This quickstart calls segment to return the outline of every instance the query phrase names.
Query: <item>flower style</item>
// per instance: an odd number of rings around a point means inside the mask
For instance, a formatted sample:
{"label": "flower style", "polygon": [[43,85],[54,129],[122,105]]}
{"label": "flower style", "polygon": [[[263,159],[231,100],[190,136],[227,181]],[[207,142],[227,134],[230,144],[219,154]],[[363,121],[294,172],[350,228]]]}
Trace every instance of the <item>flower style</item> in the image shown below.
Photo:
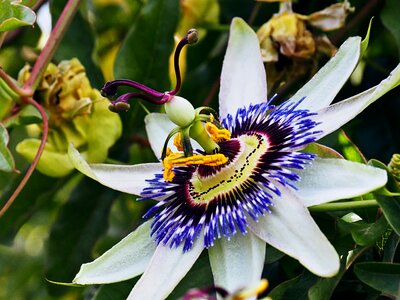
{"label": "flower style", "polygon": [[[335,276],[340,266],[338,254],[311,217],[307,207],[331,201],[354,197],[382,187],[387,182],[386,173],[379,169],[341,159],[323,158],[301,151],[309,144],[332,132],[354,117],[370,104],[400,83],[400,65],[378,85],[362,93],[335,104],[330,104],[357,64],[362,50],[360,37],[350,38],[342,45],[337,54],[301,89],[289,100],[275,107],[272,99],[266,101],[266,79],[257,36],[243,20],[236,18],[232,22],[229,42],[222,69],[219,109],[220,124],[217,116],[204,115],[201,108],[193,111],[188,107],[174,114],[149,114],[146,118],[146,128],[151,146],[157,157],[162,158],[162,163],[149,163],[130,166],[122,165],[88,164],[72,146],[69,155],[78,170],[103,184],[120,191],[159,201],[145,216],[153,218],[142,225],[95,261],[83,265],[73,281],[77,284],[96,284],[122,281],[143,274],[127,299],[163,299],[170,293],[192,266],[204,249],[208,248],[209,256],[215,284],[231,292],[259,282],[264,264],[266,243],[293,257],[315,274],[324,277]],[[183,142],[175,138],[177,149],[183,149],[185,155],[162,150],[172,131],[179,132]],[[195,127],[205,121],[210,146],[194,134],[186,136],[188,126]],[[200,144],[199,149],[192,152],[188,138],[194,139]],[[117,110],[127,108],[124,102],[113,102],[112,107]],[[158,101],[163,101],[165,94],[154,94]],[[181,99],[173,94],[166,93],[170,100]],[[222,162],[215,158],[218,153],[227,159]],[[178,116],[186,117],[184,123]]]}

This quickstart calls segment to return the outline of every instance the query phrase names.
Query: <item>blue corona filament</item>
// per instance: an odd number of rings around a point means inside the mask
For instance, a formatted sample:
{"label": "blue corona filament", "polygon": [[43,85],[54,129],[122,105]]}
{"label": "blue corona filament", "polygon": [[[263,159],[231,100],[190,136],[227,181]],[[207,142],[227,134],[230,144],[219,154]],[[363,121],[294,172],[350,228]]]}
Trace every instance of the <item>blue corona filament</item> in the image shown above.
{"label": "blue corona filament", "polygon": [[222,121],[222,126],[231,132],[231,140],[219,142],[220,152],[229,158],[225,165],[215,167],[200,165],[192,165],[174,168],[175,178],[170,182],[166,182],[161,174],[155,174],[154,178],[148,181],[148,186],[143,190],[141,199],[155,199],[160,201],[145,214],[146,218],[154,216],[151,233],[157,242],[172,247],[183,245],[183,251],[189,251],[196,239],[202,234],[205,248],[212,246],[217,238],[229,238],[239,231],[243,234],[247,234],[248,218],[255,220],[271,212],[270,207],[280,194],[279,186],[288,186],[296,190],[295,182],[301,179],[292,169],[302,169],[314,159],[314,154],[300,152],[306,145],[316,140],[320,132],[313,129],[319,124],[312,120],[315,113],[305,110],[296,108],[300,102],[286,102],[280,105],[271,105],[271,101],[239,109],[235,116],[229,115]]}

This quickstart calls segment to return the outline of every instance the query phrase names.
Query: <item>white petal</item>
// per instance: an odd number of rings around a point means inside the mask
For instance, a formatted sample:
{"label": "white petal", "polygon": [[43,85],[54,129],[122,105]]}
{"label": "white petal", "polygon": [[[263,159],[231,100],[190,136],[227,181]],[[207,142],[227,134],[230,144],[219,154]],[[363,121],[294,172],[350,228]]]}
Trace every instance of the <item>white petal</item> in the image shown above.
{"label": "white petal", "polygon": [[350,198],[367,193],[385,185],[387,180],[387,175],[385,171],[374,167],[341,159],[328,159],[318,158],[313,161],[311,165],[307,165],[304,170],[295,171],[301,177],[300,181],[294,184],[299,189],[295,192],[306,206],[310,206],[341,199]]}
{"label": "white petal", "polygon": [[350,37],[341,46],[335,56],[318,71],[309,82],[300,89],[289,101],[298,101],[304,97],[306,97],[304,101],[297,108],[313,110],[314,111],[328,106],[333,100],[356,67],[360,57],[361,49],[361,37]]}
{"label": "white petal", "polygon": [[183,253],[183,246],[176,248],[170,249],[169,246],[159,245],[156,250],[146,270],[129,295],[127,300],[147,299],[156,300],[166,298],[191,268],[200,255],[204,247],[203,243],[201,238],[198,238],[193,247],[190,251]]}
{"label": "white petal", "polygon": [[261,277],[264,264],[266,243],[250,232],[245,235],[239,233],[233,236],[229,241],[224,238],[216,241],[215,245],[209,248],[209,257],[215,285],[223,288],[232,293],[242,288],[245,288],[259,283]]}
{"label": "white petal", "polygon": [[[160,159],[161,157],[163,147],[167,137],[172,130],[177,127],[173,122],[169,120],[168,116],[166,114],[158,113],[151,113],[146,115],[145,120],[145,126],[149,142],[152,149],[157,158]],[[169,143],[170,148],[173,144],[173,139],[171,139]]]}
{"label": "white petal", "polygon": [[132,165],[95,164],[88,164],[76,149],[71,144],[68,151],[72,163],[80,172],[106,186],[119,191],[136,195],[140,195],[144,187],[149,185],[145,180],[153,179],[155,174],[159,174],[163,172],[162,164],[158,163],[151,163]]}
{"label": "white petal", "polygon": [[400,84],[400,63],[391,73],[388,78],[384,80],[378,85],[370,89],[352,97],[332,105],[319,111],[317,116],[313,117],[313,119],[322,124],[317,125],[315,129],[320,130],[324,132],[318,137],[320,138],[330,133],[339,128],[357,115],[373,102],[395,87]]}
{"label": "white petal", "polygon": [[221,76],[221,84],[219,96],[219,103],[220,117],[225,118],[228,113],[235,114],[238,108],[263,102],[267,101],[267,95],[266,76],[259,46],[259,42],[256,34],[241,18],[234,18],[231,25],[229,41],[223,64]]}
{"label": "white petal", "polygon": [[137,276],[144,272],[156,248],[156,245],[154,241],[150,236],[150,220],[139,227],[101,256],[92,262],[88,263],[82,265],[79,272],[74,279],[72,283],[81,284],[99,284],[116,282],[126,280]]}
{"label": "white petal", "polygon": [[340,264],[338,255],[333,247],[320,230],[307,210],[300,199],[292,192],[286,188],[280,187],[282,193],[282,197],[274,197],[273,201],[275,206],[271,208],[271,213],[259,219],[258,223],[252,222],[249,227],[256,235],[277,249],[296,259],[308,269],[316,275],[324,277],[330,277],[335,275],[339,271]]}

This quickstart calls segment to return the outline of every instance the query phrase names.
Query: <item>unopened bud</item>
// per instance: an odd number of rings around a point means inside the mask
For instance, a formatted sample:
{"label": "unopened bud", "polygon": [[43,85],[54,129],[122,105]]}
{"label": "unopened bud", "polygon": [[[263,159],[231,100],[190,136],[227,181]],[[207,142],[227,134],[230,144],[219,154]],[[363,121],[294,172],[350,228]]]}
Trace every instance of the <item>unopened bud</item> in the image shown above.
{"label": "unopened bud", "polygon": [[390,162],[388,166],[390,171],[394,177],[395,177],[396,181],[400,181],[400,154],[393,154],[393,155]]}
{"label": "unopened bud", "polygon": [[190,102],[184,98],[177,96],[173,96],[165,105],[165,110],[167,115],[171,121],[180,127],[184,128],[190,125],[194,121],[195,117],[195,112],[194,108]]}

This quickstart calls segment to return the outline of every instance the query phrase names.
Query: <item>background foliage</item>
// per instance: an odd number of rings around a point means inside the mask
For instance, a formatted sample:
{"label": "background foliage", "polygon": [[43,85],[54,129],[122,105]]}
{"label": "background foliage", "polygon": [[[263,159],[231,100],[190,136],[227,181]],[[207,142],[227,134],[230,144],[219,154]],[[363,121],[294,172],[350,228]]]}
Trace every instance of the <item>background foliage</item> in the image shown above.
{"label": "background foliage", "polygon": [[[129,281],[110,285],[80,288],[67,287],[51,284],[47,280],[70,282],[82,264],[100,255],[142,222],[141,216],[151,204],[136,202],[133,196],[112,191],[75,172],[61,178],[52,178],[35,171],[20,195],[4,216],[0,217],[0,299],[124,299],[133,285]],[[173,36],[184,13],[179,0],[87,0],[83,2],[58,47],[53,59],[56,64],[62,60],[77,57],[85,67],[92,86],[100,89],[106,80],[114,78],[127,78],[141,82],[161,91],[168,90],[171,85],[168,73],[170,55],[174,46]],[[351,297],[358,299],[393,298],[399,296],[400,276],[399,258],[400,210],[400,198],[389,194],[377,198],[381,208],[361,209],[354,211],[312,212],[319,225],[341,255],[351,250],[353,255],[347,262],[343,259],[341,272],[332,279],[321,279],[304,270],[300,264],[272,248],[268,247],[264,277],[271,281],[267,293],[274,299],[321,299]],[[239,15],[257,29],[278,11],[278,3],[260,3],[249,0],[219,0],[220,14],[218,23],[198,22],[198,26],[206,30],[199,43],[188,49],[184,85],[180,94],[191,101],[194,106],[209,105],[215,108],[217,104],[219,77],[226,45],[230,19]],[[349,16],[344,28],[328,33],[333,44],[339,46],[347,37],[356,35],[365,36],[370,18],[374,17],[368,50],[359,68],[338,96],[338,100],[351,96],[380,82],[399,61],[400,47],[400,12],[397,0],[375,1],[352,0],[355,12]],[[372,164],[385,168],[393,154],[400,151],[400,97],[398,89],[386,95],[339,131],[328,136],[322,143],[334,148],[349,160],[360,161],[375,159]],[[146,140],[143,119],[146,113],[138,102],[132,103],[130,112],[121,114],[123,134],[109,152],[109,160],[131,164],[156,160]],[[39,53],[38,44],[41,34],[40,27],[19,27],[8,33],[0,51],[0,66],[15,79],[26,62],[32,64]],[[15,159],[15,167],[20,173],[0,169],[0,206],[4,204],[16,188],[29,164],[15,150],[16,145],[27,136],[25,126],[14,126],[7,131],[0,126],[0,150],[9,161],[11,156]],[[206,252],[169,298],[177,299],[191,287],[207,287],[213,283]],[[307,15],[329,6],[334,1],[300,0],[293,4],[294,11]],[[287,98],[313,74],[307,73],[270,93],[278,92],[280,100]],[[60,0],[49,2],[53,25],[67,2]],[[392,192],[400,192],[396,179],[390,172],[391,180],[387,188]],[[5,116],[1,114],[10,102],[0,93],[0,121]],[[37,8],[46,2],[24,1],[26,5]],[[327,57],[320,54],[317,58],[319,67],[327,61]],[[352,222],[352,214],[357,214],[363,221]],[[34,114],[28,112],[27,118],[35,118]],[[29,121],[20,117],[20,123]],[[287,63],[283,59],[281,69]]]}

